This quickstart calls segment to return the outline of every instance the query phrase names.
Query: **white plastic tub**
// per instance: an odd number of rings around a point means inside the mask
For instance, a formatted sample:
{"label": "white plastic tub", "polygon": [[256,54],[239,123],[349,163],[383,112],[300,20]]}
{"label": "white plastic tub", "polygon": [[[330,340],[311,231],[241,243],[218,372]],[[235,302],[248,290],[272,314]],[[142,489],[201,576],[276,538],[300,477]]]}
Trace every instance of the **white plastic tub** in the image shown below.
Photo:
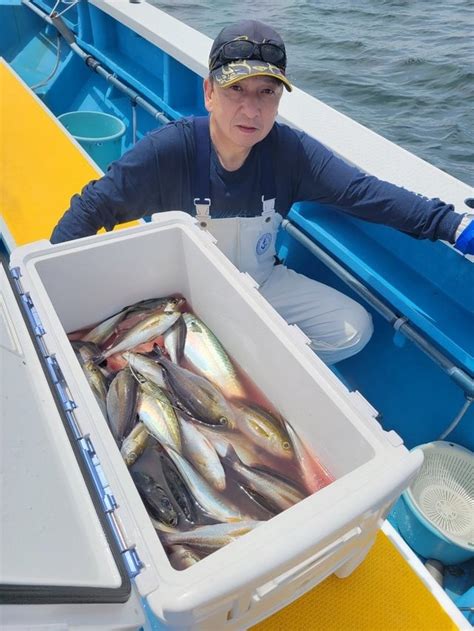
{"label": "white plastic tub", "polygon": [[[66,405],[79,445],[88,450],[107,496],[108,514],[128,562],[139,559],[143,567],[134,579],[135,589],[161,624],[170,629],[245,629],[288,603],[334,572],[345,577],[363,560],[387,511],[416,473],[423,459],[419,452],[408,452],[396,434],[384,432],[374,418],[375,412],[357,393],[349,393],[308,347],[306,338],[297,328],[288,326],[259,294],[251,277],[241,273],[220,253],[209,234],[200,230],[190,216],[176,212],[159,215],[152,224],[54,246],[41,242],[17,249],[11,256],[11,267],[21,271],[20,284],[25,295],[29,294],[44,332],[40,332],[40,345],[46,355],[54,355],[61,368],[62,398],[75,401]],[[187,298],[194,312],[211,328],[234,359],[297,430],[337,481],[188,569],[176,572],[171,566],[65,334],[102,319],[125,305],[139,300],[178,292]],[[60,604],[53,608],[35,605],[34,597],[28,607],[22,606],[22,618],[30,609],[34,624],[69,622],[73,611],[67,601],[55,600]],[[83,623],[107,627],[103,612],[119,605],[102,602],[100,595],[92,609],[85,604],[74,606],[75,617],[83,606]],[[0,614],[13,617],[20,606],[10,605]],[[53,594],[57,575],[43,578]],[[42,452],[33,466],[44,466],[46,456]],[[107,547],[107,537],[98,538],[97,545]],[[134,590],[128,596],[140,605]],[[77,466],[71,449],[70,465]],[[57,421],[57,435],[65,431]],[[33,543],[28,552],[34,557]]]}

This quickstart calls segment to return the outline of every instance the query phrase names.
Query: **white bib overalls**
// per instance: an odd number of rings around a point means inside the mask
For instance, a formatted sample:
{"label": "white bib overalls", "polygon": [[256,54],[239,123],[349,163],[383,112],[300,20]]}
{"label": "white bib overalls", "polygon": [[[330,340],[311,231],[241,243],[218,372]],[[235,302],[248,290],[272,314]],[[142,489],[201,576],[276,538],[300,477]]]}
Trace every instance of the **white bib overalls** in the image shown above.
{"label": "white bib overalls", "polygon": [[[212,218],[209,190],[209,163],[210,149],[197,145],[197,155],[202,150],[204,155],[199,158],[201,164],[197,171],[197,179],[204,180],[204,160],[207,160],[207,180],[200,189],[201,193],[194,201],[197,221],[202,228],[207,230],[216,238],[218,247],[240,271],[249,273],[258,283],[260,292],[288,323],[298,325],[311,341],[312,349],[329,365],[354,355],[364,347],[371,337],[373,330],[371,317],[361,305],[338,291],[292,270],[281,264],[275,265],[276,257],[275,241],[282,218],[275,210],[275,198],[262,200],[262,213],[256,217]],[[201,144],[205,143],[203,131],[201,127]]]}

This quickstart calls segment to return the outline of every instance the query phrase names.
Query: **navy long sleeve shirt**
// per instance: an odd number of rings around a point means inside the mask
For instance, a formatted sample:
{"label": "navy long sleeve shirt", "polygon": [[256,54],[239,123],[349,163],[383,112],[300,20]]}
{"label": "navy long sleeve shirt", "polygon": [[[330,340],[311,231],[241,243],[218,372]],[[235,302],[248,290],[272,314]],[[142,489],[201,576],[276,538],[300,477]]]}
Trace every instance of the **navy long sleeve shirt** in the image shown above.
{"label": "navy long sleeve shirt", "polygon": [[[365,220],[390,226],[417,238],[441,239],[453,242],[461,216],[449,205],[438,199],[431,200],[364,173],[335,156],[324,145],[302,132],[276,122],[267,137],[253,147],[241,168],[233,172],[225,171],[212,149],[210,169],[211,215],[217,217],[255,216],[262,212],[261,169],[262,143],[271,143],[276,187],[275,209],[285,218],[293,203],[300,201],[314,201],[330,205]],[[53,231],[51,242],[56,243],[94,234],[101,228],[112,229],[116,224],[135,219],[160,211],[179,210],[194,214],[193,178],[196,152],[192,119],[187,118],[171,123],[148,134],[109,168],[103,177],[86,185],[80,194],[72,198],[70,207]]]}

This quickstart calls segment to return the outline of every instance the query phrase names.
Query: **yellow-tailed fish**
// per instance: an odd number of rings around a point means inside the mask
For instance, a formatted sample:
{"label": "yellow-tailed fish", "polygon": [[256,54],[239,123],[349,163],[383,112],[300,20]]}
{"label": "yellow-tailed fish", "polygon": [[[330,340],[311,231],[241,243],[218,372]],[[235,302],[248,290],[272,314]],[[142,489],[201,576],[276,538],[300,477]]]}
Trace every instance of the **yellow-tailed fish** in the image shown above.
{"label": "yellow-tailed fish", "polygon": [[99,345],[106,341],[114,331],[119,323],[124,319],[127,313],[127,309],[126,308],[121,311],[102,321],[98,324],[81,339],[86,342],[92,342]]}
{"label": "yellow-tailed fish", "polygon": [[148,381],[146,381],[140,384],[140,393],[137,411],[139,419],[143,422],[148,430],[163,446],[169,445],[180,452],[182,448],[181,434],[179,425],[173,405],[164,390]]}
{"label": "yellow-tailed fish", "polygon": [[292,426],[285,419],[285,426],[293,446],[296,455],[296,459],[301,472],[303,481],[306,488],[310,493],[314,493],[334,481],[334,479],[324,466],[318,462],[300,438]]}
{"label": "yellow-tailed fish", "polygon": [[144,451],[148,443],[150,436],[144,424],[142,423],[138,423],[124,440],[121,449],[121,454],[126,464],[130,467]]}
{"label": "yellow-tailed fish", "polygon": [[88,360],[83,363],[82,367],[87,380],[104,415],[107,419],[107,408],[106,404],[107,390],[107,380],[99,367],[92,360]]}
{"label": "yellow-tailed fish", "polygon": [[162,388],[166,388],[166,387],[161,366],[151,358],[142,354],[129,351],[122,354],[123,358],[128,362],[132,373],[136,376],[140,375],[149,381]]}
{"label": "yellow-tailed fish", "polygon": [[182,455],[170,447],[166,447],[166,451],[176,466],[189,490],[205,513],[212,518],[222,522],[239,521],[249,517],[243,513],[228,500],[227,500],[210,485]]}
{"label": "yellow-tailed fish", "polygon": [[294,450],[288,435],[281,422],[266,410],[255,404],[247,404],[240,402],[235,404],[235,407],[238,412],[239,428],[257,445],[266,451],[280,458],[290,459],[294,457]]}
{"label": "yellow-tailed fish", "polygon": [[186,326],[182,316],[163,334],[164,345],[170,357],[171,361],[178,364],[182,358],[186,339]]}
{"label": "yellow-tailed fish", "polygon": [[211,330],[196,316],[190,313],[184,313],[183,317],[186,327],[186,338],[184,346],[184,356],[193,369],[220,389],[227,398],[242,398],[246,396],[244,388],[240,382],[235,368],[221,343]]}
{"label": "yellow-tailed fish", "polygon": [[100,359],[105,359],[113,354],[129,350],[141,344],[148,342],[161,335],[180,317],[180,311],[171,311],[165,310],[157,313],[153,312],[147,317],[125,332],[114,342],[113,346],[103,352]]}
{"label": "yellow-tailed fish", "polygon": [[138,382],[133,376],[128,368],[118,372],[112,381],[107,392],[106,403],[109,426],[116,441],[120,445],[125,437],[130,433],[136,421],[137,394]]}
{"label": "yellow-tailed fish", "polygon": [[174,569],[181,570],[187,569],[196,563],[201,560],[201,556],[197,552],[193,550],[189,547],[181,545],[170,546],[169,553],[169,559],[170,563]]}
{"label": "yellow-tailed fish", "polygon": [[183,453],[200,474],[218,491],[223,491],[226,487],[226,479],[223,467],[216,450],[209,439],[200,431],[199,426],[192,421],[185,418],[184,415],[178,413],[179,422],[183,439]]}
{"label": "yellow-tailed fish", "polygon": [[163,528],[162,524],[152,519],[152,523],[159,533],[161,539],[167,546],[180,545],[187,545],[200,552],[211,553],[230,543],[259,526],[263,522],[255,520],[245,520],[235,523],[224,523],[199,526],[190,530],[182,532],[168,528]]}
{"label": "yellow-tailed fish", "polygon": [[235,423],[234,413],[230,405],[220,390],[205,378],[175,364],[163,356],[160,349],[156,348],[156,361],[163,367],[165,374],[165,382],[174,396],[175,403],[183,408],[187,414],[199,421],[209,424],[227,427],[233,427]]}
{"label": "yellow-tailed fish", "polygon": [[269,501],[270,505],[276,507],[281,510],[287,509],[304,498],[305,494],[289,481],[285,481],[280,477],[269,472],[254,468],[246,465],[241,462],[233,448],[229,447],[225,460],[234,471],[239,475],[246,485],[259,495]]}

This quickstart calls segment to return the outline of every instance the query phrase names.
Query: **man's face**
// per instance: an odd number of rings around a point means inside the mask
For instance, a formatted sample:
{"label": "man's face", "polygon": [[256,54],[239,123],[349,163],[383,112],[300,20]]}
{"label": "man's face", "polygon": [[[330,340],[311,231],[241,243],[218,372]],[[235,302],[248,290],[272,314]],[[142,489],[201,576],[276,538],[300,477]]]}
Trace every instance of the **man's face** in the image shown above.
{"label": "man's face", "polygon": [[273,125],[277,114],[279,102],[282,94],[283,84],[276,79],[264,76],[246,78],[228,87],[222,88],[206,79],[204,83],[205,103],[206,109],[212,114],[211,118],[215,139],[235,148],[250,148],[267,136]]}

